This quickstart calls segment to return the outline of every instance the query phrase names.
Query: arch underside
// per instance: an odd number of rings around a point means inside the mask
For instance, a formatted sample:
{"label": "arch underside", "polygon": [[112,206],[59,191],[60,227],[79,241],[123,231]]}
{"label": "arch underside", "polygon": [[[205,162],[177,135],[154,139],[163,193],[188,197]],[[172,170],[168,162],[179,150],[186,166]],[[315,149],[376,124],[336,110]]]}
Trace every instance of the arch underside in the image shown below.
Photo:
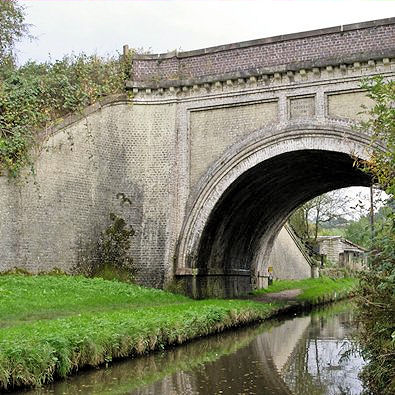
{"label": "arch underside", "polygon": [[[223,169],[219,166],[209,182],[202,187],[189,216],[186,220],[178,257],[178,272],[195,276],[191,293],[196,296],[233,296],[250,290],[251,279],[264,264],[270,253],[275,238],[291,213],[302,204],[317,196],[329,191],[350,186],[369,186],[371,182],[369,175],[363,172],[354,165],[355,159],[351,154],[366,155],[367,142],[360,140],[351,139],[354,143],[350,145],[350,133],[346,139],[340,136],[323,137],[322,133],[314,137],[311,133],[303,139],[303,131],[299,140],[286,137],[283,141],[268,144],[264,142],[256,149],[250,151],[251,143],[237,153],[237,160],[229,159]],[[280,146],[282,150],[273,154]]]}
{"label": "arch underside", "polygon": [[307,201],[323,193],[336,189],[352,186],[366,186],[370,185],[370,179],[366,174],[355,168],[353,158],[347,154],[336,152],[320,150],[303,150],[285,153],[269,159],[253,167],[240,176],[224,193],[214,208],[204,229],[199,245],[197,256],[196,267],[209,271],[213,269],[220,269],[226,272],[235,269],[241,269],[254,271],[259,263],[259,259],[263,259],[270,249],[272,243],[279,230],[293,210]]}

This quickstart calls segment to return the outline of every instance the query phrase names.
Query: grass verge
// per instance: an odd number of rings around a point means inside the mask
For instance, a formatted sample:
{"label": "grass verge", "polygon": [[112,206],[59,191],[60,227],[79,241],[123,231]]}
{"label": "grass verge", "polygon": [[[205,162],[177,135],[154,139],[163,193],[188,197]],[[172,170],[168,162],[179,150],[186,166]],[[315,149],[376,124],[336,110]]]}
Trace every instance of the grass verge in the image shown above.
{"label": "grass verge", "polygon": [[280,280],[276,281],[267,288],[258,290],[252,293],[257,296],[262,295],[268,295],[286,290],[299,289],[302,291],[295,299],[301,303],[313,305],[341,299],[350,296],[356,288],[358,284],[358,280],[355,278],[339,278],[335,279],[327,277],[321,277],[319,278],[311,278],[299,280]]}
{"label": "grass verge", "polygon": [[[23,386],[38,386],[69,375],[83,367],[101,365],[117,358],[136,356],[230,328],[266,319],[276,314],[282,305],[274,303],[261,303],[248,300],[192,300],[186,297],[159,290],[149,289],[133,285],[99,279],[89,279],[77,276],[39,276],[8,275],[0,277],[0,391]],[[293,288],[300,287],[297,281]]]}

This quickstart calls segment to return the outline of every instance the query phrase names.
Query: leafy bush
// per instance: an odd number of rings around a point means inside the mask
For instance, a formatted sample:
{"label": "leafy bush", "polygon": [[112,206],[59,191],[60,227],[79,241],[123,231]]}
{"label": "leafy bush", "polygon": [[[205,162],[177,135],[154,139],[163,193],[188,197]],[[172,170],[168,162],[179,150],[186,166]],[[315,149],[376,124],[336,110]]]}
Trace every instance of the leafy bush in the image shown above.
{"label": "leafy bush", "polygon": [[359,342],[364,357],[369,361],[362,373],[362,378],[368,389],[373,393],[392,394],[395,390],[395,261],[395,216],[393,212],[384,224],[380,232],[376,233],[369,257],[369,271],[361,274],[360,279],[358,319],[362,323],[358,337]]}
{"label": "leafy bush", "polygon": [[85,249],[87,254],[73,269],[73,273],[82,274],[89,277],[101,277],[108,280],[114,279],[125,282],[133,282],[137,271],[130,253],[131,243],[131,239],[135,233],[134,229],[126,223],[124,219],[114,213],[110,213],[111,224],[101,233],[97,242]]}
{"label": "leafy bush", "polygon": [[127,225],[124,219],[112,213],[109,215],[112,223],[101,235],[98,246],[98,259],[92,270],[92,276],[99,276],[108,279],[117,278],[124,281],[133,281],[136,270],[129,252],[131,243],[131,238],[135,233],[132,227]]}
{"label": "leafy bush", "polygon": [[85,107],[96,102],[100,98],[107,95],[124,92],[124,81],[129,75],[131,64],[131,57],[123,56],[119,58],[106,58],[81,54],[76,56],[67,56],[53,63],[42,63],[30,62],[19,68],[5,67],[0,67],[0,173],[6,169],[11,176],[18,175],[22,167],[29,163],[29,150],[37,140],[37,136],[40,131],[53,125],[55,120],[59,120],[69,113],[81,111]]}
{"label": "leafy bush", "polygon": [[[395,393],[395,211],[388,208],[384,213],[380,226],[375,228],[374,236],[371,243],[371,250],[368,263],[370,271],[362,273],[358,295],[358,318],[361,323],[360,332],[358,338],[361,349],[368,362],[362,373],[363,380],[369,393],[388,395]],[[395,101],[395,81],[387,81],[379,76],[364,82],[363,87],[367,89],[369,97],[373,99],[375,104],[371,110],[366,111],[369,116],[369,120],[361,125],[362,129],[371,133],[372,154],[369,160],[358,164],[365,170],[372,175],[374,181],[379,183],[391,198],[389,208],[394,201],[395,187],[395,109],[393,105]],[[377,144],[385,145],[386,149],[379,148]]]}

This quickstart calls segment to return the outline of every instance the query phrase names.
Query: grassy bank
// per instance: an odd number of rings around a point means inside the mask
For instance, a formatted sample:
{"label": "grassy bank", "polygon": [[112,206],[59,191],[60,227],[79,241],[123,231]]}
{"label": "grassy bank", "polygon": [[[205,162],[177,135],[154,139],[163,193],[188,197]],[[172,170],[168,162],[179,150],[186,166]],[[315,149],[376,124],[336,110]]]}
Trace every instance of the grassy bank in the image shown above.
{"label": "grassy bank", "polygon": [[358,284],[358,280],[355,278],[342,278],[334,279],[326,277],[321,278],[311,278],[300,280],[280,280],[276,281],[267,288],[255,291],[253,294],[257,296],[262,295],[267,295],[293,289],[300,289],[301,293],[294,298],[302,304],[308,304],[313,305],[338,300],[350,296]]}
{"label": "grassy bank", "polygon": [[277,313],[281,305],[274,303],[260,303],[247,300],[209,300],[195,301],[183,296],[127,284],[96,279],[87,279],[82,277],[5,275],[0,277],[0,389],[8,389],[23,386],[37,386],[68,375],[85,366],[95,366],[109,362],[115,358],[139,355],[174,344],[180,344],[188,340],[221,331],[225,329],[265,319]]}

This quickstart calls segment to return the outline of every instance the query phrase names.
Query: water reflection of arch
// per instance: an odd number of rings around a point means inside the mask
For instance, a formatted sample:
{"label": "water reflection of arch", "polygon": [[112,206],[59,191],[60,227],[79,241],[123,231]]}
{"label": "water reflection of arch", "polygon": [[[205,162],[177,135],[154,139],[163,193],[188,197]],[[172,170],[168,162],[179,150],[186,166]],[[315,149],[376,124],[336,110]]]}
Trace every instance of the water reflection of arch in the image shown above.
{"label": "water reflection of arch", "polygon": [[[344,335],[344,331],[339,331],[339,326],[345,327],[344,322],[348,322],[346,317],[328,321],[319,316],[308,317],[300,317],[278,323],[269,322],[261,326],[245,328],[239,331],[232,331],[216,335],[169,349],[163,353],[157,353],[115,364],[111,368],[88,371],[56,384],[53,392],[71,395],[81,392],[88,394],[103,393],[127,393],[131,395],[174,394],[200,394],[225,393],[285,394],[322,394],[322,388],[329,385],[324,376],[320,387],[320,382],[306,367],[306,350],[314,337],[321,336],[331,339]],[[331,385],[338,376],[335,374],[329,377]],[[323,358],[320,364],[325,365],[327,361]]]}
{"label": "water reflection of arch", "polygon": [[[262,336],[259,336],[247,346],[241,349],[237,353],[237,358],[233,357],[231,362],[226,358],[219,359],[215,364],[215,372],[211,372],[209,378],[205,381],[203,377],[210,368],[208,365],[203,372],[198,372],[196,376],[201,390],[200,394],[217,393],[212,390],[216,387],[217,383],[223,383],[225,390],[227,387],[226,379],[231,389],[231,393],[237,394],[248,393],[253,393],[291,395],[292,393],[284,381],[276,367],[270,351],[267,347],[263,347],[259,340]],[[202,382],[206,382],[206,386],[202,389]]]}
{"label": "water reflection of arch", "polygon": [[[352,310],[347,308],[340,313],[334,313],[335,307],[333,311],[331,308],[310,315],[310,322],[305,331],[301,332],[300,338],[296,341],[292,352],[282,366],[280,374],[284,381],[293,393],[298,394],[320,395],[324,393],[333,395],[340,394],[358,394],[362,392],[362,384],[358,378],[358,374],[365,363],[360,355],[353,353],[344,359],[344,352],[352,347],[349,335],[353,330]],[[296,317],[295,322],[301,319]],[[292,335],[290,330],[287,336]]]}
{"label": "water reflection of arch", "polygon": [[258,348],[264,352],[259,355],[264,355],[273,360],[275,368],[280,372],[282,372],[284,367],[288,362],[294,353],[301,339],[305,338],[306,334],[311,323],[311,317],[309,316],[284,321],[281,325],[272,328],[257,338],[256,341],[259,343]]}

